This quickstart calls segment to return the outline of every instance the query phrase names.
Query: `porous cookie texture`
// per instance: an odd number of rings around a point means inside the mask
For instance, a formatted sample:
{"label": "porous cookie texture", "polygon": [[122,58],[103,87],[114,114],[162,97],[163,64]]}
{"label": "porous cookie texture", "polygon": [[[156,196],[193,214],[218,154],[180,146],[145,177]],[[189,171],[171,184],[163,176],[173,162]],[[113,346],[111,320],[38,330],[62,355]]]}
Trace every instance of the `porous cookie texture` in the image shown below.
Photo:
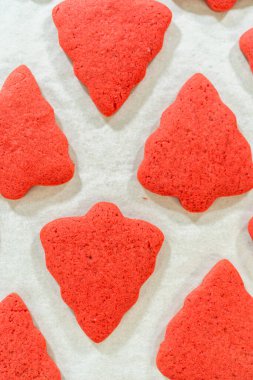
{"label": "porous cookie texture", "polygon": [[236,4],[237,0],[206,0],[207,3],[211,9],[217,12],[223,12],[227,11],[233,7]]}
{"label": "porous cookie texture", "polygon": [[253,28],[252,28],[249,30],[241,36],[239,44],[240,44],[240,48],[243,53],[249,62],[252,72],[253,70]]}
{"label": "porous cookie texture", "polygon": [[23,197],[33,185],[56,185],[64,183],[68,181],[72,178],[74,170],[74,166],[68,154],[68,143],[66,138],[56,123],[53,109],[43,97],[34,77],[29,69],[23,65],[14,70],[8,77],[4,84],[0,93],[0,132],[1,136],[0,153],[1,157],[0,174],[0,193],[5,197],[11,199],[17,199]]}
{"label": "porous cookie texture", "polygon": [[154,0],[66,0],[55,7],[53,11],[53,19],[58,30],[60,45],[73,62],[75,75],[88,89],[90,95],[100,112],[107,116],[114,114],[128,98],[132,89],[144,78],[147,66],[162,48],[165,31],[171,22],[172,14],[166,6]]}
{"label": "porous cookie texture", "polygon": [[126,312],[134,305],[138,298],[140,289],[143,284],[154,271],[156,258],[164,239],[162,232],[156,227],[144,221],[126,218],[114,204],[104,202],[95,204],[84,217],[74,217],[59,219],[48,224],[41,230],[41,240],[45,251],[47,267],[61,287],[62,298],[74,312],[77,320],[84,332],[94,341],[98,343],[107,338],[117,326]]}
{"label": "porous cookie texture", "polygon": [[248,231],[253,241],[253,218],[251,218],[248,224]]}
{"label": "porous cookie texture", "polygon": [[44,338],[38,329],[34,325],[30,314],[26,306],[18,295],[13,293],[0,302],[0,339],[1,343],[0,350],[0,380],[60,380],[61,376],[59,370],[53,361],[49,356],[46,349],[46,343]]}
{"label": "porous cookie texture", "polygon": [[162,374],[172,380],[184,380],[188,379],[195,380],[253,380],[253,300],[246,290],[238,272],[228,260],[222,260],[213,268],[205,278],[202,284],[187,297],[183,307],[168,325],[164,342],[161,344],[157,359],[157,365]]}
{"label": "porous cookie texture", "polygon": [[250,146],[238,129],[235,115],[221,100],[216,90],[210,82],[202,74],[196,74],[188,80],[179,93],[174,103],[163,113],[159,127],[146,141],[144,159],[138,170],[138,179],[145,188],[155,193],[166,196],[174,196],[179,198],[183,207],[192,212],[202,212],[209,208],[216,198],[221,197],[241,194],[251,189],[253,185],[253,171],[251,151]]}

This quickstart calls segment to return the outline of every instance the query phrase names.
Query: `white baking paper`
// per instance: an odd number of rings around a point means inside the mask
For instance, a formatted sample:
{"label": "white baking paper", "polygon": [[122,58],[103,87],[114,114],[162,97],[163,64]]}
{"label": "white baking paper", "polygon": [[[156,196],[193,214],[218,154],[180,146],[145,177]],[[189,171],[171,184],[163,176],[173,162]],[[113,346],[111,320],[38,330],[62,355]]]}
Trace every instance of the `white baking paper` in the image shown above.
{"label": "white baking paper", "polygon": [[[63,186],[46,188],[38,187],[31,190],[28,195],[18,201],[0,200],[1,235],[0,258],[0,300],[15,290],[29,307],[35,322],[47,340],[49,352],[59,367],[64,380],[163,380],[162,376],[156,368],[155,360],[159,345],[164,335],[167,323],[180,308],[186,295],[199,284],[203,277],[219,259],[227,258],[238,268],[249,291],[253,294],[253,245],[247,231],[247,222],[253,214],[253,192],[240,196],[217,200],[209,210],[202,214],[190,214],[181,207],[177,199],[153,195],[145,191],[136,179],[137,168],[142,158],[144,142],[157,125],[162,112],[174,100],[177,93],[186,80],[197,71],[207,76],[216,87],[224,101],[236,114],[240,129],[253,147],[253,76],[247,63],[238,46],[238,38],[253,25],[253,0],[238,0],[237,5],[225,15],[212,12],[203,0],[162,0],[173,11],[173,21],[167,32],[163,49],[150,65],[145,78],[116,115],[108,119],[104,118],[95,107],[84,88],[73,74],[71,63],[59,46],[56,29],[51,18],[51,10],[60,1],[56,0],[0,0],[0,80],[1,86],[9,73],[20,64],[26,64],[33,72],[45,97],[54,108],[59,124],[66,135],[71,146],[71,155],[76,165],[75,178]],[[120,325],[108,339],[99,345],[92,343],[79,327],[71,311],[61,298],[58,285],[46,269],[43,250],[39,238],[40,229],[46,223],[59,217],[85,214],[92,204],[102,200],[115,202],[126,216],[147,220],[161,228],[165,235],[166,241],[159,255],[155,272],[142,288],[138,302],[125,316]]]}

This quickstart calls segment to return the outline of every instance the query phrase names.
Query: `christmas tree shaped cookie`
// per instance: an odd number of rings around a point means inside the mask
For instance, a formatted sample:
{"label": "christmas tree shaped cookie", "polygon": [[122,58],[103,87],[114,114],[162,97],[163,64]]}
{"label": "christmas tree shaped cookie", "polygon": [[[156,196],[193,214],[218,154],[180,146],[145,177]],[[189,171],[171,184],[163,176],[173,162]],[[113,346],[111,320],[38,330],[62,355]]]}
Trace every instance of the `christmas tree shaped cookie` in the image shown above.
{"label": "christmas tree shaped cookie", "polygon": [[107,338],[117,326],[126,312],[134,305],[138,298],[140,289],[143,284],[154,271],[156,258],[164,239],[162,232],[154,226],[144,221],[126,218],[114,204],[106,203],[97,203],[84,217],[74,217],[59,219],[48,224],[41,230],[41,240],[45,251],[47,267],[61,287],[62,298],[74,312],[77,320],[84,332],[94,341],[98,343]]}
{"label": "christmas tree shaped cookie", "polygon": [[252,72],[253,70],[253,28],[252,28],[245,33],[244,33],[240,39],[240,46],[241,50],[249,62]]}
{"label": "christmas tree shaped cookie", "polygon": [[238,0],[206,0],[207,3],[211,9],[217,12],[223,12],[227,11],[233,7],[237,1]]}
{"label": "christmas tree shaped cookie", "polygon": [[26,306],[17,294],[11,294],[0,303],[0,339],[1,343],[0,348],[0,380],[61,380],[60,372],[47,352],[45,339],[39,331],[34,325],[30,314]]}
{"label": "christmas tree shaped cookie", "polygon": [[45,185],[45,186],[62,184],[68,181],[72,178],[74,170],[74,166],[68,154],[68,143],[66,138],[56,123],[53,109],[43,97],[37,84],[30,70],[25,66],[20,66],[10,74],[4,84],[0,93],[0,132],[1,136],[0,153],[1,157],[0,174],[0,193],[5,197],[11,199],[18,199],[25,195],[32,186],[39,185]]}
{"label": "christmas tree shaped cookie", "polygon": [[192,212],[201,212],[209,208],[216,198],[221,197],[241,194],[250,190],[253,185],[253,171],[251,151],[250,146],[238,129],[235,115],[222,101],[213,85],[202,74],[197,74],[188,80],[179,93],[174,103],[163,113],[159,127],[149,138],[146,143],[144,159],[138,170],[138,179],[145,188],[153,192],[161,195],[178,197],[183,207]]}
{"label": "christmas tree shaped cookie", "polygon": [[164,342],[161,344],[157,359],[157,365],[162,374],[172,380],[215,380],[249,380],[253,379],[253,298],[248,294],[238,273],[229,261],[223,259],[208,274],[201,285],[187,297],[183,307],[168,325]]}
{"label": "christmas tree shaped cookie", "polygon": [[92,99],[100,111],[107,116],[114,114],[126,100],[135,86],[144,78],[148,65],[161,49],[163,44],[164,34],[171,21],[171,12],[165,5],[153,0],[66,0],[53,9],[53,19],[58,30],[60,45],[73,62],[74,71],[79,80],[86,86]]}

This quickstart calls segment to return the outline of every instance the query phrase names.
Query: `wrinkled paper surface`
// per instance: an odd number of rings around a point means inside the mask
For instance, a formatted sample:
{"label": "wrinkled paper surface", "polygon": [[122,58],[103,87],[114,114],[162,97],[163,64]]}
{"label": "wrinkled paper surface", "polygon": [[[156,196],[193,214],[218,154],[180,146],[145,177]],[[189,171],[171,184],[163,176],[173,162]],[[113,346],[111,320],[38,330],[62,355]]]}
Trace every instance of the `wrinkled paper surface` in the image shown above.
{"label": "wrinkled paper surface", "polygon": [[[35,322],[47,340],[49,352],[59,367],[64,380],[159,380],[164,379],[155,366],[155,357],[168,322],[181,307],[185,296],[198,285],[204,276],[219,259],[227,258],[239,269],[248,290],[253,294],[253,245],[247,232],[247,222],[253,214],[253,192],[240,196],[217,200],[207,212],[200,214],[190,214],[183,209],[175,198],[157,196],[145,191],[136,179],[137,168],[142,158],[144,142],[159,122],[161,114],[171,103],[186,80],[196,72],[201,72],[209,78],[218,90],[223,100],[236,113],[239,128],[253,146],[253,76],[247,63],[238,46],[238,38],[253,25],[253,0],[238,0],[237,5],[225,15],[212,12],[203,0],[162,0],[173,11],[173,21],[167,32],[163,49],[150,65],[145,78],[116,115],[107,119],[100,114],[89,97],[87,92],[74,75],[70,61],[59,46],[56,29],[51,18],[51,10],[60,1],[54,0],[0,0],[0,80],[1,86],[9,73],[20,64],[26,64],[33,72],[45,97],[55,109],[57,120],[68,139],[71,146],[71,155],[76,165],[75,177],[70,183],[57,187],[37,187],[32,189],[26,197],[18,201],[0,200],[0,299],[15,291],[21,296],[29,308]],[[147,220],[158,226],[165,233],[166,241],[160,253],[154,275],[143,286],[138,303],[126,314],[120,325],[108,339],[99,345],[92,343],[79,327],[71,311],[61,298],[58,285],[46,269],[43,250],[39,238],[40,229],[46,223],[59,217],[85,214],[94,203],[102,200],[115,202],[126,216]]]}

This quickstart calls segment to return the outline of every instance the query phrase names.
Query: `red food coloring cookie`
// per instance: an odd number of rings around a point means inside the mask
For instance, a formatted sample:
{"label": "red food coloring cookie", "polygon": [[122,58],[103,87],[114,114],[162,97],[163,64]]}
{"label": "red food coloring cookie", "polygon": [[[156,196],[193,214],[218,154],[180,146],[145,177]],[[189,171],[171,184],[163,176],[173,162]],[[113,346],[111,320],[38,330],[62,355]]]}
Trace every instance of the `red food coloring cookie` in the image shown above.
{"label": "red food coloring cookie", "polygon": [[38,329],[34,325],[30,314],[26,306],[17,294],[11,294],[0,303],[0,338],[1,342],[0,353],[0,380],[60,380],[61,376],[59,370],[53,361],[49,356],[46,349],[46,343],[44,338]]}
{"label": "red food coloring cookie", "polygon": [[120,322],[123,316],[137,301],[140,289],[144,282],[150,277],[154,270],[157,255],[162,245],[164,237],[161,231],[154,226],[144,221],[126,218],[114,204],[106,203],[97,203],[84,217],[74,217],[59,219],[48,224],[41,230],[41,240],[45,251],[47,267],[61,287],[62,298],[74,312],[77,320],[84,332],[95,342],[100,342],[108,337]]}
{"label": "red food coloring cookie", "polygon": [[60,45],[73,62],[75,75],[88,89],[90,95],[100,112],[107,116],[114,114],[126,100],[135,86],[144,78],[148,65],[161,49],[163,44],[164,34],[171,21],[172,15],[170,11],[165,5],[153,0],[66,0],[53,9],[53,19],[58,30]]}
{"label": "red food coloring cookie", "polygon": [[253,218],[251,218],[248,224],[248,231],[253,241]]}
{"label": "red food coloring cookie", "polygon": [[0,93],[0,130],[1,136],[0,153],[1,157],[0,174],[0,193],[5,197],[11,199],[17,199],[23,197],[33,185],[44,185],[46,186],[63,184],[72,178],[74,170],[74,166],[68,154],[68,143],[66,138],[56,123],[53,109],[43,97],[34,77],[29,69],[25,66],[20,66],[11,73],[5,82]]}
{"label": "red food coloring cookie", "polygon": [[163,113],[159,127],[149,138],[146,143],[144,159],[138,170],[138,178],[141,184],[148,190],[161,195],[178,197],[183,207],[192,212],[202,212],[209,208],[216,198],[225,196],[238,195],[250,190],[253,185],[253,170],[250,146],[238,129],[235,115],[221,100],[216,90],[208,80],[202,74],[196,74],[188,80],[179,93],[174,103]]}
{"label": "red food coloring cookie", "polygon": [[233,7],[237,1],[238,0],[206,0],[207,3],[211,9],[217,12],[223,12],[227,11]]}
{"label": "red food coloring cookie", "polygon": [[238,272],[228,260],[222,260],[213,268],[205,278],[202,284],[187,297],[183,307],[168,325],[164,342],[161,344],[157,359],[157,365],[162,374],[172,380],[215,380],[253,380],[253,299],[247,292]]}
{"label": "red food coloring cookie", "polygon": [[249,62],[252,72],[253,70],[253,28],[249,30],[241,36],[239,44],[240,44],[240,48],[243,53]]}

